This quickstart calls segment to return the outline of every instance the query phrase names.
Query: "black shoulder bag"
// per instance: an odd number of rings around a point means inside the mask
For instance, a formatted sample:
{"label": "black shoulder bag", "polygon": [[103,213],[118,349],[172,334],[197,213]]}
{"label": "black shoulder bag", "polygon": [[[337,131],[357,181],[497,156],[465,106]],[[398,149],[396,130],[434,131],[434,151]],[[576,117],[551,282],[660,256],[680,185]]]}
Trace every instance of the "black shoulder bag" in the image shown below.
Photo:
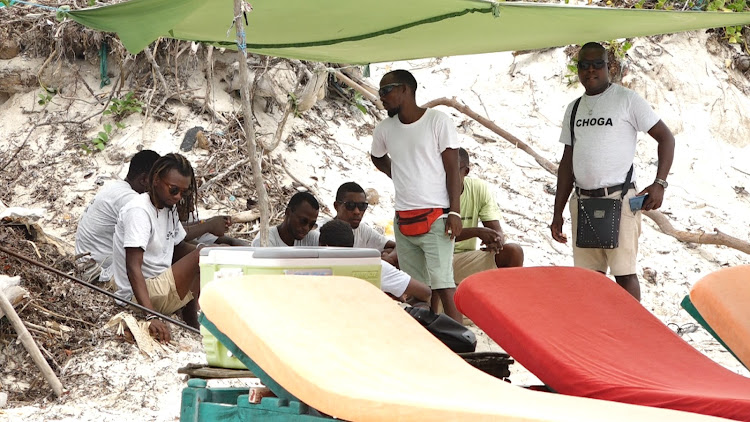
{"label": "black shoulder bag", "polygon": [[[583,248],[613,249],[618,247],[618,243],[621,213],[623,199],[627,192],[630,184],[633,171],[632,164],[622,188],[620,198],[588,198],[582,199],[579,194],[579,187],[575,189],[578,200],[578,210],[576,240],[576,247]],[[575,141],[574,129],[575,117],[581,97],[574,104],[571,114],[570,121],[571,147],[572,149]]]}

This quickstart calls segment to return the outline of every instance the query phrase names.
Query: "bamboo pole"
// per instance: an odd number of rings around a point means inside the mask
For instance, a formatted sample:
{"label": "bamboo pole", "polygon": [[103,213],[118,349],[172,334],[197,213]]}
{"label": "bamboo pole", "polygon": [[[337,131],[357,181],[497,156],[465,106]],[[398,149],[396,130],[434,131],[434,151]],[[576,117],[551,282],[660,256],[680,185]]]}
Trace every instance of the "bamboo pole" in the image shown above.
{"label": "bamboo pole", "polygon": [[241,99],[244,121],[243,127],[245,132],[247,153],[250,161],[258,199],[258,204],[260,211],[260,244],[264,247],[268,245],[268,232],[270,216],[268,201],[268,194],[263,180],[261,162],[257,149],[254,125],[250,100],[249,73],[247,62],[247,52],[245,46],[246,35],[244,22],[246,13],[243,9],[244,0],[234,0],[234,23],[238,48],[239,67],[241,90]]}
{"label": "bamboo pole", "polygon": [[18,338],[31,356],[33,361],[40,370],[57,397],[61,396],[63,392],[63,388],[61,383],[43,356],[39,348],[32,337],[10,302],[7,298],[2,290],[0,290],[0,307],[13,326],[18,336]]}

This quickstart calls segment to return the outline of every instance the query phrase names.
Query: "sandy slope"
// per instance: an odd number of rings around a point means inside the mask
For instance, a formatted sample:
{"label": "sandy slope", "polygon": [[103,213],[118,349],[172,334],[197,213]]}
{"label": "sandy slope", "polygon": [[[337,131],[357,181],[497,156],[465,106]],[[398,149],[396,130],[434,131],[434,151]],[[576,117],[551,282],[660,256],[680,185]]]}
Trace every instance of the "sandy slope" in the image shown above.
{"label": "sandy slope", "polygon": [[[747,95],[750,84],[740,73],[726,68],[725,61],[732,58],[732,50],[718,45],[703,32],[636,40],[623,83],[644,95],[676,135],[677,150],[663,209],[677,229],[712,231],[714,227],[742,239],[750,238],[747,185],[750,168],[750,125],[742,111],[750,109]],[[564,107],[583,91],[578,85],[566,86],[567,59],[562,49],[516,56],[506,53],[372,65],[372,81],[375,85],[383,73],[394,68],[412,69],[420,84],[418,99],[422,103],[434,98],[454,96],[526,142],[552,162],[558,161],[563,147],[557,142]],[[175,370],[189,362],[200,362],[204,359],[197,339],[182,336],[176,353],[153,360],[140,355],[129,345],[112,342],[100,350],[74,359],[71,364],[78,376],[64,399],[20,408],[0,410],[0,420],[175,420],[179,414],[179,390],[185,385]],[[177,150],[185,131],[198,123],[211,131],[222,129],[193,115],[185,108],[173,106],[181,116],[178,124],[167,124],[131,115],[127,127],[104,154],[84,157],[72,144],[72,135],[53,128],[42,128],[32,136],[33,147],[22,153],[24,167],[38,165],[40,174],[59,182],[60,192],[45,192],[42,177],[20,180],[14,187],[13,206],[49,208],[43,227],[71,242],[79,215],[98,189],[97,181],[124,176],[123,157],[133,154],[138,143],[162,153]],[[462,144],[472,153],[474,174],[492,183],[505,218],[502,224],[510,240],[524,245],[527,265],[572,265],[571,249],[552,240],[549,234],[555,177],[540,167],[532,158],[454,110],[444,110],[451,114],[459,129]],[[350,179],[380,192],[380,204],[367,213],[371,224],[384,226],[392,214],[393,184],[369,162],[369,134],[376,119],[325,99],[287,130],[295,140],[279,147],[293,174],[319,191],[321,198],[330,208],[337,186]],[[644,306],[670,326],[688,328],[692,320],[678,305],[696,279],[723,266],[745,264],[747,255],[724,247],[683,244],[659,232],[651,220],[644,219],[639,269],[650,268],[656,272],[655,281],[642,281]],[[58,99],[43,112],[36,103],[36,93],[15,96],[0,107],[0,151],[15,151],[33,122],[45,119],[51,112],[83,117],[96,110],[91,103]],[[687,341],[729,369],[748,376],[748,372],[703,331],[682,335]],[[656,143],[646,135],[639,142],[636,170],[639,186],[652,182],[656,167]],[[218,109],[230,110],[239,107],[220,89],[215,90]],[[236,204],[210,198],[211,213],[236,209]],[[272,134],[277,115],[259,114],[263,132]],[[525,384],[535,379],[516,365],[513,382]],[[211,154],[199,151],[187,154],[195,165],[207,162]],[[497,350],[497,346],[480,333],[479,350]],[[95,68],[85,75],[94,84]],[[487,142],[471,134],[494,138]],[[77,136],[93,136],[94,130]],[[280,183],[291,184],[289,177]]]}

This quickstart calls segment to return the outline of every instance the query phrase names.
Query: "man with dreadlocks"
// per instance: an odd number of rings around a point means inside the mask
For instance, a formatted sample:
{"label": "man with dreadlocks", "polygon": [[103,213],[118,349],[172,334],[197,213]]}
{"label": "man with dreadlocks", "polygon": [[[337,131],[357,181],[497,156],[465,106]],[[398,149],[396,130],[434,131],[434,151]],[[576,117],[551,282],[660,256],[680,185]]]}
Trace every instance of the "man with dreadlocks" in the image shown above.
{"label": "man with dreadlocks", "polygon": [[[179,154],[167,154],[156,161],[149,175],[149,192],[141,194],[128,203],[120,212],[113,240],[113,258],[114,278],[118,296],[126,300],[135,300],[141,305],[167,315],[182,309],[182,316],[187,324],[198,328],[197,313],[197,300],[200,293],[199,274],[199,248],[184,242],[186,233],[180,221],[180,214],[196,208],[196,184],[192,166],[186,158]],[[167,342],[172,338],[166,324],[152,314],[145,318],[151,321],[149,331],[158,341]]]}

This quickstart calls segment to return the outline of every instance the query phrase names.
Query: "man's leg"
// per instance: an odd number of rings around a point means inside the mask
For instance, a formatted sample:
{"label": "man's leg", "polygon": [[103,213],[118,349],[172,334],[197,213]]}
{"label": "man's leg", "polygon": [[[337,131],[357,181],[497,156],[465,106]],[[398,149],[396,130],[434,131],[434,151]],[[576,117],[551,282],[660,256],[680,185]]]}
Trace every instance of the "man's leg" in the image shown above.
{"label": "man's leg", "polygon": [[615,276],[617,284],[624,288],[629,293],[637,300],[640,302],[641,299],[639,282],[638,278],[636,274],[628,274],[630,275],[619,276]]}
{"label": "man's leg", "polygon": [[524,257],[523,250],[520,245],[513,243],[503,245],[503,250],[500,250],[498,254],[495,255],[495,261],[497,268],[519,267],[523,267]]}
{"label": "man's leg", "polygon": [[631,188],[623,200],[619,235],[618,239],[619,247],[606,252],[611,273],[615,276],[616,282],[635,298],[639,301],[641,300],[639,281],[636,274],[637,270],[636,266],[637,258],[639,236],[641,232],[641,211],[632,212],[627,204],[629,204],[629,198],[635,196],[636,190]]}
{"label": "man's leg", "polygon": [[436,297],[442,304],[444,313],[460,323],[463,321],[463,317],[456,307],[453,298],[456,287],[453,272],[453,249],[454,243],[445,233],[445,219],[438,219],[433,224],[429,232],[420,236],[421,246],[425,257],[426,269],[430,276],[430,286],[433,291],[433,310],[437,309]]}
{"label": "man's leg", "polygon": [[[199,324],[197,318],[197,313],[199,309],[198,300],[200,293],[199,250],[183,242],[181,247],[175,249],[175,256],[182,256],[172,266],[172,270],[175,282],[175,287],[180,300],[184,300],[188,293],[192,291],[192,300],[189,301],[182,310],[182,319],[189,325],[198,329]],[[192,248],[192,251],[186,248]]]}

